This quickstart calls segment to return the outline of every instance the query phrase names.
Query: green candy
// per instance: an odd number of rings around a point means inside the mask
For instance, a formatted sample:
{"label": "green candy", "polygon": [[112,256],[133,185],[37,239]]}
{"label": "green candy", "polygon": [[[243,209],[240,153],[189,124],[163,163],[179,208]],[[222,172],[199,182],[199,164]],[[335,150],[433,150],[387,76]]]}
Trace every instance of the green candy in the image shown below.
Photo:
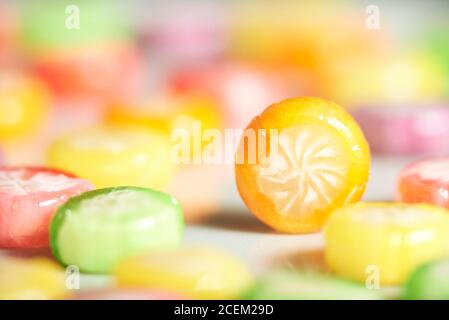
{"label": "green candy", "polygon": [[359,284],[339,279],[328,275],[305,271],[295,271],[279,270],[281,271],[270,272],[259,279],[256,283],[242,298],[249,300],[379,300],[383,297],[378,290],[368,289]]}
{"label": "green candy", "polygon": [[64,265],[76,265],[82,272],[97,273],[109,273],[114,270],[116,264],[124,258],[153,250],[178,248],[182,240],[184,226],[182,210],[178,201],[167,194],[149,189],[134,187],[118,187],[89,191],[71,199],[65,204],[59,208],[51,223],[50,230],[50,242],[52,251],[57,260]]}
{"label": "green candy", "polygon": [[449,300],[449,259],[445,260],[429,263],[417,268],[412,274],[404,286],[404,299],[415,300]]}
{"label": "green candy", "polygon": [[[447,78],[449,78],[449,43],[448,39],[449,29],[449,24],[443,25],[437,25],[433,26],[430,30],[426,30],[419,36],[416,44],[419,49],[424,51],[428,53],[431,58],[436,60],[441,66],[446,75]],[[449,81],[446,81],[446,94],[449,94]]]}
{"label": "green candy", "polygon": [[[131,25],[127,15],[123,12],[123,8],[117,6],[107,0],[60,0],[56,1],[52,0],[35,0],[24,4],[22,11],[21,23],[22,37],[24,45],[29,49],[38,51],[65,48],[70,48],[88,45],[96,45],[99,43],[114,43],[122,41],[128,41],[132,35]],[[79,28],[74,28],[74,22],[79,21]],[[72,10],[77,7],[77,11]],[[79,15],[79,19],[75,18]]]}

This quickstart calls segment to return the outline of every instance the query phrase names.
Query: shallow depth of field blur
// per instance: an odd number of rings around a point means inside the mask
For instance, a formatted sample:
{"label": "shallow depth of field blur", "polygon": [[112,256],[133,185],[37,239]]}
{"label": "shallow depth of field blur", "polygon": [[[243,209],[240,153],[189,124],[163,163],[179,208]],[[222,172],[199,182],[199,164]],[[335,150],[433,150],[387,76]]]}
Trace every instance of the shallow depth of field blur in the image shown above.
{"label": "shallow depth of field blur", "polygon": [[[9,165],[46,164],[46,148],[57,136],[72,130],[119,122],[135,124],[133,109],[145,110],[150,116],[149,126],[163,127],[160,119],[177,115],[179,119],[171,123],[188,126],[192,120],[200,120],[205,128],[244,128],[251,119],[270,104],[289,97],[302,96],[316,96],[335,101],[357,115],[369,108],[379,109],[387,117],[448,107],[449,83],[448,5],[443,1],[379,3],[373,7],[369,1],[280,1],[275,4],[269,1],[186,1],[169,1],[163,4],[156,1],[130,1],[126,6],[117,1],[31,1],[3,1],[0,10],[0,143],[5,163]],[[424,135],[435,136],[436,146],[419,145],[420,141],[411,141],[415,144],[401,151],[393,145],[382,145],[382,133],[368,123],[366,133],[374,155],[412,156],[437,152],[446,153],[449,148],[448,135],[435,129],[432,123],[445,120],[427,111],[425,124],[419,124]],[[215,194],[217,208],[226,206],[233,184],[232,174],[225,175],[213,170],[195,166],[195,185]],[[79,29],[75,24],[70,6],[77,3],[80,11]],[[176,189],[185,190],[182,185],[176,183]],[[183,183],[192,183],[188,178]]]}
{"label": "shallow depth of field blur", "polygon": [[[251,119],[271,104],[290,97],[315,96],[334,101],[347,109],[360,123],[370,144],[373,157],[371,176],[365,200],[392,200],[396,173],[407,161],[427,155],[449,153],[449,116],[441,117],[449,107],[449,3],[442,1],[230,1],[96,1],[92,0],[50,1],[0,1],[0,163],[11,165],[48,165],[48,148],[56,138],[70,132],[108,125],[133,126],[161,133],[168,144],[171,131],[179,127],[190,128],[193,121],[200,121],[203,128],[244,128]],[[267,230],[247,212],[236,191],[232,164],[227,164],[166,164],[172,166],[171,174],[160,178],[156,187],[179,198],[187,215],[187,239],[192,242],[206,241],[233,251],[255,269],[260,268],[261,248],[273,253],[278,250],[269,238],[257,237]],[[409,129],[398,120],[395,142],[374,121],[409,118],[420,114],[421,121],[411,124],[419,128],[420,136],[408,142],[404,133]],[[312,250],[320,245],[315,235],[309,235],[303,247]],[[283,235],[279,247],[292,248],[288,237]],[[73,16],[79,8],[79,23]]]}

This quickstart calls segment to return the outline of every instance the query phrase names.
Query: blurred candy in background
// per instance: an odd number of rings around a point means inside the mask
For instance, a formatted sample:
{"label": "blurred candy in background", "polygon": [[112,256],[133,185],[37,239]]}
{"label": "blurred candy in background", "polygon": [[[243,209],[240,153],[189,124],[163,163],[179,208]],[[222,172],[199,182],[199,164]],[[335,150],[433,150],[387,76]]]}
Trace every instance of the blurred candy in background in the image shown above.
{"label": "blurred candy in background", "polygon": [[50,94],[44,82],[32,75],[24,73],[18,70],[11,71],[3,70],[0,76],[0,142],[6,142],[19,139],[34,134],[43,126],[45,118],[48,112],[50,101]]}
{"label": "blurred candy in background", "polygon": [[11,62],[14,57],[15,51],[17,46],[16,39],[17,41],[18,24],[17,26],[18,21],[15,10],[14,10],[9,6],[5,4],[0,2],[0,66],[4,66]]}
{"label": "blurred candy in background", "polygon": [[[21,19],[21,33],[24,50],[34,71],[48,81],[57,96],[80,97],[88,96],[108,97],[129,92],[136,83],[136,76],[141,72],[140,55],[133,40],[133,34],[128,16],[123,8],[107,1],[78,1],[75,6],[69,1],[40,1],[24,4]],[[76,13],[83,14],[77,18]],[[72,14],[74,19],[69,19]]]}

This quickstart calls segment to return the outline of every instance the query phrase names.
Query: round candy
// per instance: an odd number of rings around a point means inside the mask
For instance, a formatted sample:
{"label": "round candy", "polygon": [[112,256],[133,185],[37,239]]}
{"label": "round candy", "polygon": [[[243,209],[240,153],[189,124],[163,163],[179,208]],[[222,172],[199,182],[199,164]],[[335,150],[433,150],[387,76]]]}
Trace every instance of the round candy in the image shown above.
{"label": "round candy", "polygon": [[379,300],[383,298],[378,291],[370,289],[358,284],[333,277],[329,275],[322,275],[317,273],[304,271],[298,272],[285,270],[269,273],[261,277],[252,288],[241,298],[251,300]]}
{"label": "round candy", "polygon": [[123,261],[118,267],[116,273],[119,285],[123,287],[156,289],[188,295],[196,299],[231,299],[236,297],[251,284],[252,278],[248,270],[241,262],[231,255],[214,248],[204,247],[187,247],[178,250],[162,252],[157,252],[144,256]]}
{"label": "round candy", "polygon": [[55,263],[47,259],[42,258],[24,259],[14,258],[4,256],[0,258],[0,300],[36,300],[59,299],[64,298],[69,294],[66,286],[66,277],[62,269]]}
{"label": "round candy", "polygon": [[0,167],[0,248],[32,248],[48,246],[49,242],[49,224],[58,207],[67,201],[70,197],[75,196],[85,191],[93,189],[93,185],[70,174],[55,170],[33,167]]}
{"label": "round candy", "polygon": [[181,243],[183,232],[183,221],[182,210],[177,200],[166,194],[149,189],[133,187],[119,187],[91,191],[70,199],[66,204],[59,208],[51,223],[50,234],[50,243],[53,252],[58,261],[65,265],[77,265],[83,272],[100,273],[107,273],[112,271],[121,259],[151,250],[169,249],[177,247]]}
{"label": "round candy", "polygon": [[429,203],[444,207],[449,209],[449,157],[442,157],[440,158],[432,158],[412,163],[403,169],[399,174],[397,186],[397,197],[398,201],[410,203]]}
{"label": "round candy", "polygon": [[449,300],[449,282],[448,278],[449,266],[449,260],[443,260],[429,263],[419,267],[415,270],[407,281],[404,286],[404,292],[403,299],[422,300],[426,299],[431,300]]}
{"label": "round candy", "polygon": [[449,107],[440,105],[427,106],[414,107],[407,106],[401,107],[369,106],[355,110],[353,114],[361,127],[369,143],[371,149],[373,153],[398,155],[410,154],[443,154],[449,152]]}
{"label": "round candy", "polygon": [[0,74],[0,143],[11,139],[18,138],[31,133],[37,129],[42,125],[50,102],[49,94],[45,86],[41,82],[34,78],[23,74],[7,73]]}
{"label": "round candy", "polygon": [[48,152],[48,162],[51,166],[72,172],[92,182],[98,188],[129,185],[159,189],[164,187],[168,184],[172,177],[174,169],[170,157],[170,145],[167,137],[163,134],[156,131],[141,130],[134,128],[102,127],[75,131],[59,138],[52,144]]}
{"label": "round candy", "polygon": [[[237,186],[243,200],[252,213],[262,221],[276,230],[294,233],[302,233],[320,230],[331,211],[346,204],[359,200],[365,189],[369,171],[370,157],[368,146],[361,131],[353,119],[339,106],[331,102],[315,98],[298,98],[285,100],[271,106],[251,122],[243,136],[237,157],[235,166]],[[259,137],[257,143],[255,138],[249,141],[251,134]],[[269,148],[268,153],[263,148],[263,141]]]}
{"label": "round candy", "polygon": [[412,205],[392,203],[357,203],[336,210],[329,219],[325,228],[325,256],[328,266],[338,274],[353,280],[364,282],[370,279],[381,285],[394,285],[403,283],[414,269],[421,264],[444,256],[449,254],[449,211],[432,205]]}
{"label": "round candy", "polygon": [[76,300],[179,300],[183,297],[173,294],[164,292],[144,290],[130,290],[116,289],[114,290],[100,290],[85,292],[75,295],[74,298]]}

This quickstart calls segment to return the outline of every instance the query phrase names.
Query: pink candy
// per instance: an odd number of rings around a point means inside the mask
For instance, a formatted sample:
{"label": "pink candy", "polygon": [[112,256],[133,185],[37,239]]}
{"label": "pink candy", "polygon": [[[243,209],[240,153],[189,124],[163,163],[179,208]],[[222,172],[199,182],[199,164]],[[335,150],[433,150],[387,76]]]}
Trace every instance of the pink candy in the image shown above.
{"label": "pink candy", "polygon": [[442,154],[449,151],[449,107],[437,106],[427,106],[412,108],[407,106],[403,108],[391,107],[392,108],[373,107],[369,107],[356,110],[353,114],[360,125],[370,145],[371,150],[375,153],[382,154]]}

